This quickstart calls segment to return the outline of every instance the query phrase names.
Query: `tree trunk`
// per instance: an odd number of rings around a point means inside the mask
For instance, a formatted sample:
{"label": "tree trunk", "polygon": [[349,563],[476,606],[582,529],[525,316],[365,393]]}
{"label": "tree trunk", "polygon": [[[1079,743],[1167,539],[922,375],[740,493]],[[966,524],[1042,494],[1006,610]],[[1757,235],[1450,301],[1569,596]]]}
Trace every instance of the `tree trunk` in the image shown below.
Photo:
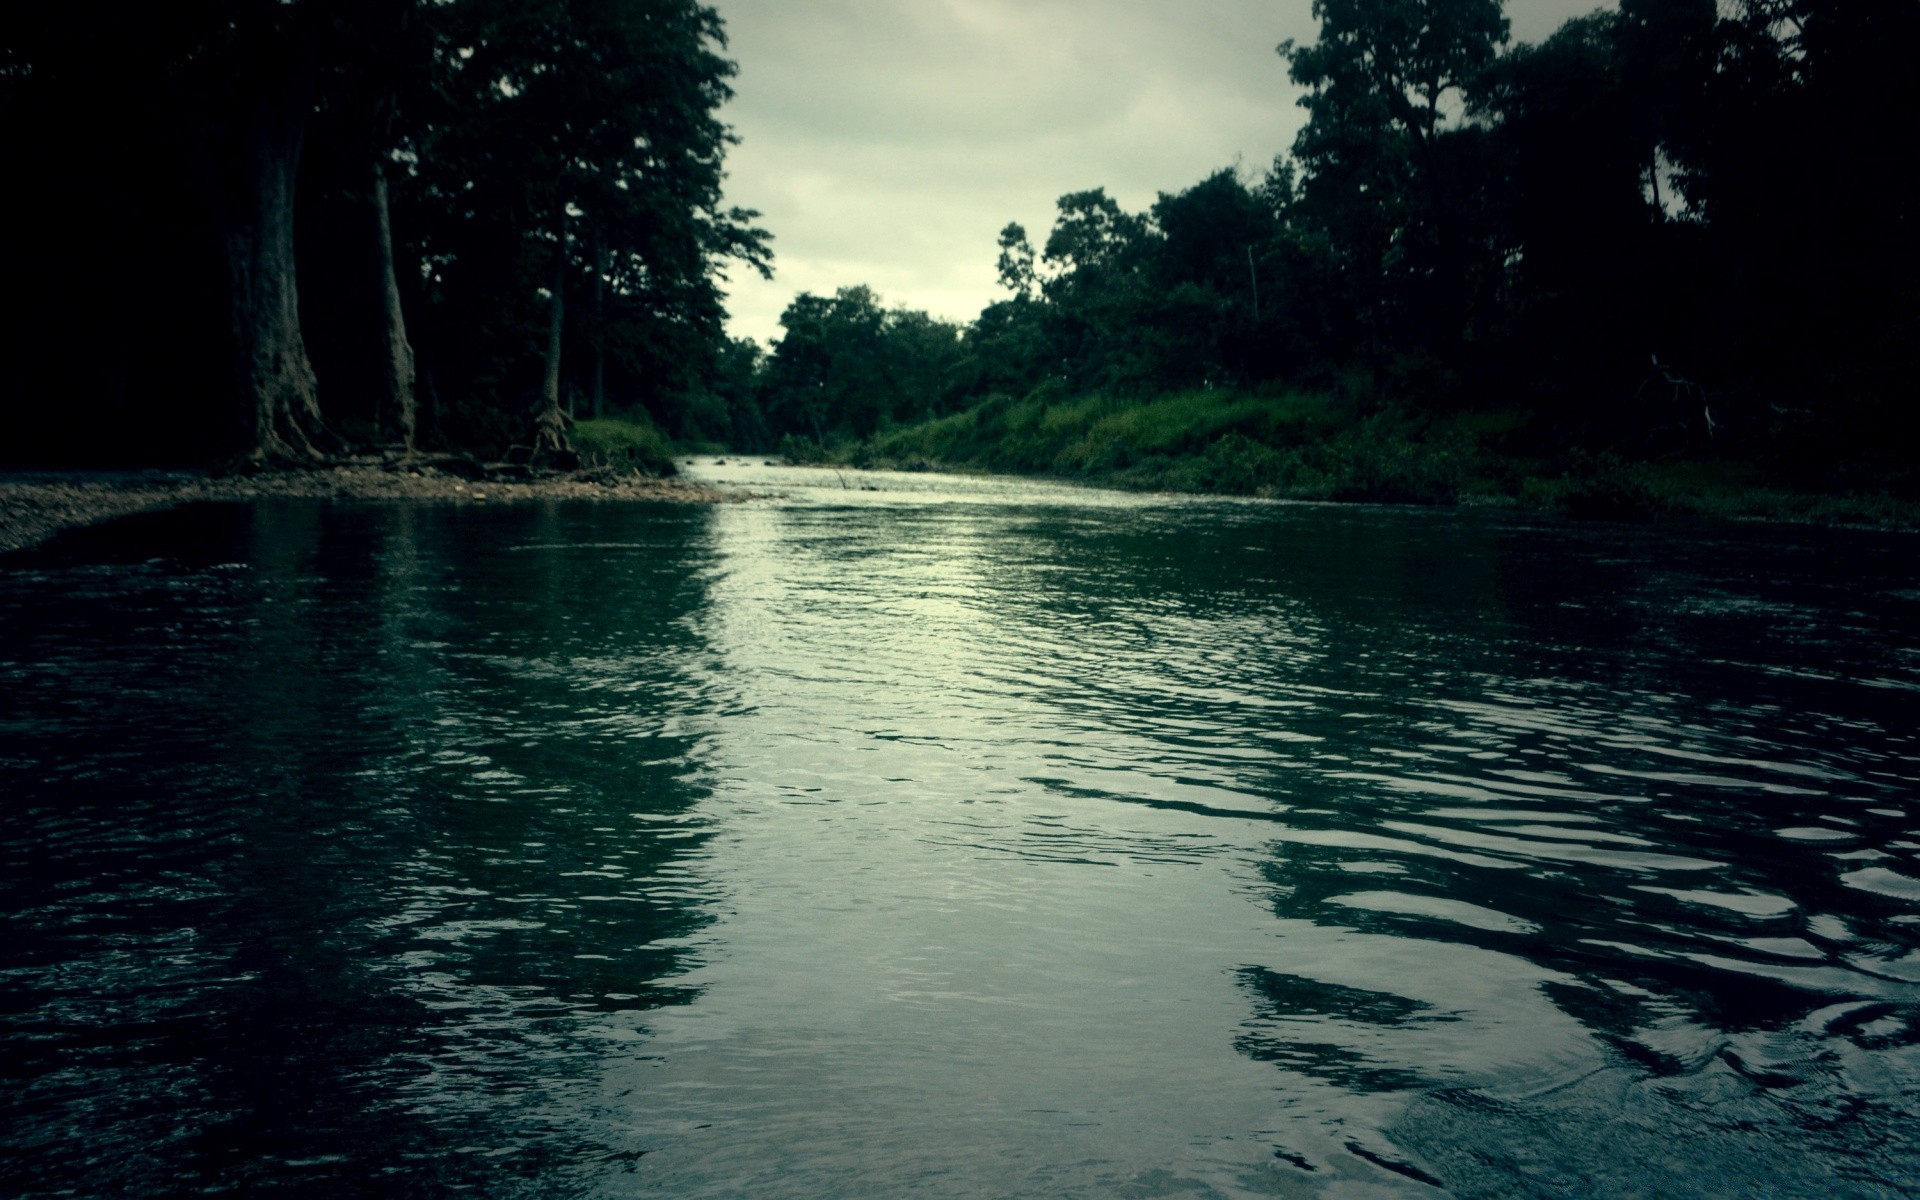
{"label": "tree trunk", "polygon": [[416,438],[424,432],[425,439],[431,444],[438,434],[440,415],[440,406],[433,367],[433,360],[430,352],[417,360],[418,402],[416,412]]}
{"label": "tree trunk", "polygon": [[413,455],[416,429],[415,364],[413,351],[408,339],[396,270],[391,227],[388,184],[383,166],[374,161],[371,197],[375,226],[377,283],[381,305],[380,337],[381,389],[378,422],[384,436],[397,436],[409,456]]}
{"label": "tree trunk", "polygon": [[605,287],[606,253],[604,232],[597,223],[594,228],[591,248],[593,273],[590,295],[591,310],[589,316],[592,355],[590,393],[590,415],[596,421],[604,416],[606,351],[605,342]]}
{"label": "tree trunk", "polygon": [[244,457],[251,463],[312,462],[332,443],[322,421],[315,375],[306,351],[299,318],[294,249],[294,209],[297,173],[309,100],[307,82],[296,74],[273,95],[260,97],[247,117],[234,189],[217,213],[230,280],[232,330]]}
{"label": "tree trunk", "polygon": [[556,263],[550,298],[548,342],[539,410],[536,414],[533,453],[536,460],[546,455],[568,455],[572,453],[567,434],[569,421],[561,406],[561,358],[564,328],[564,290],[566,279],[567,248],[563,217],[556,246]]}

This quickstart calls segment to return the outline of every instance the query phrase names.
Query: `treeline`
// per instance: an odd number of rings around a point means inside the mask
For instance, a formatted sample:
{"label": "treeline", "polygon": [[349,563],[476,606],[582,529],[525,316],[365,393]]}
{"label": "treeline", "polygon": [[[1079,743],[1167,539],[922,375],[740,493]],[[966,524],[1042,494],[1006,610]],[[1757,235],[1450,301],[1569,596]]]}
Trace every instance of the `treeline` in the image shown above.
{"label": "treeline", "polygon": [[1000,235],[998,271],[1008,294],[963,329],[881,306],[862,288],[797,300],[767,361],[729,383],[737,434],[749,441],[848,439],[999,398],[1148,397],[1192,390],[1303,391],[1346,398],[1354,413],[1518,410],[1520,434],[1538,443],[1632,456],[1735,455],[1831,480],[1852,470],[1915,485],[1913,382],[1920,364],[1920,254],[1900,116],[1914,110],[1920,79],[1903,58],[1920,40],[1920,5],[1907,0],[1634,0],[1569,22],[1541,45],[1511,45],[1499,0],[1316,0],[1320,39],[1279,48],[1308,115],[1292,151],[1257,178],[1227,169],[1133,214],[1098,189],[1065,196],[1043,244],[1012,224]]}
{"label": "treeline", "polygon": [[732,71],[718,14],[693,0],[223,0],[131,5],[95,0],[28,0],[0,14],[0,166],[9,182],[9,228],[0,239],[7,308],[0,344],[6,459],[22,461],[307,461],[365,447],[465,448],[496,455],[516,445],[564,457],[568,417],[621,404],[668,415],[709,389],[725,346],[718,268],[727,260],[765,271],[769,244],[753,213],[723,206],[720,180],[730,133],[718,117]]}

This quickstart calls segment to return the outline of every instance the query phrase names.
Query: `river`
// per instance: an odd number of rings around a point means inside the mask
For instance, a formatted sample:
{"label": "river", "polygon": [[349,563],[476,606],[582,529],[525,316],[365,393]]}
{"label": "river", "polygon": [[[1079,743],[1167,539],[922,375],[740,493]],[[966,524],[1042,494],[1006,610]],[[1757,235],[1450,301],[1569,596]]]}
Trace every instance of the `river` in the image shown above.
{"label": "river", "polygon": [[1894,1197],[1920,1194],[1920,568],[1911,536],[1732,526],[1579,524],[1518,515],[1139,496],[1014,481],[789,469],[734,459],[690,470],[767,497],[731,506],[387,506],[295,501],[185,508],[76,532],[0,563],[0,1185],[9,1196],[989,1197]]}

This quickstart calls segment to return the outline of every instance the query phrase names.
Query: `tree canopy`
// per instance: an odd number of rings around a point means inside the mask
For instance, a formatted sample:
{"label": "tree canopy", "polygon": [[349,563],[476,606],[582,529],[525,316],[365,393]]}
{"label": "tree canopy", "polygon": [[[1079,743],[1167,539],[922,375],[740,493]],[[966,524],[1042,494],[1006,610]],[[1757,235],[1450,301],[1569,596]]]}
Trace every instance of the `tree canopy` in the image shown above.
{"label": "tree canopy", "polygon": [[213,0],[184,5],[17,4],[0,16],[0,153],[20,205],[4,250],[11,310],[1,329],[19,446],[60,445],[73,411],[128,453],[299,460],[346,445],[532,446],[563,454],[569,413],[638,409],[682,441],[769,449],[789,437],[831,442],[1025,395],[1146,397],[1193,389],[1305,390],[1348,397],[1359,411],[1520,410],[1542,440],[1645,455],[1728,452],[1831,473],[1864,464],[1917,487],[1911,383],[1920,357],[1920,222],[1891,129],[1920,86],[1899,56],[1920,36],[1920,4],[1905,0],[1629,0],[1571,21],[1538,44],[1512,44],[1499,0],[1315,0],[1319,38],[1277,47],[1275,106],[1290,76],[1307,119],[1290,151],[1264,171],[1222,169],[1135,212],[1095,183],[1062,196],[1044,236],[1009,222],[990,251],[1005,294],[964,325],[889,305],[858,283],[794,299],[771,348],[725,338],[719,264],[768,269],[769,235],[721,197],[731,65],[719,16],[695,0]]}
{"label": "tree canopy", "polygon": [[[1290,152],[1262,174],[1225,169],[1132,213],[1098,186],[1065,194],[1044,239],[1010,223],[998,238],[996,269],[1007,294],[965,328],[942,403],[951,408],[1037,393],[1141,398],[1193,388],[1304,389],[1348,395],[1361,407],[1444,413],[1479,407],[1524,412],[1541,440],[1641,456],[1726,453],[1822,473],[1864,466],[1917,487],[1911,384],[1920,350],[1920,269],[1913,195],[1887,129],[1913,103],[1917,77],[1897,60],[1920,32],[1920,5],[1862,0],[1634,0],[1572,20],[1539,44],[1512,44],[1499,0],[1315,0],[1320,37],[1278,47],[1308,117]],[[877,408],[855,388],[801,422],[769,409],[771,435],[867,428],[839,414]],[[792,329],[766,362],[770,384],[812,343]]]}
{"label": "tree canopy", "polygon": [[[720,195],[729,132],[718,116],[732,71],[718,14],[693,0],[214,0],[194,5],[122,6],[83,1],[19,6],[0,24],[7,147],[16,178],[42,179],[25,215],[38,247],[8,243],[16,294],[55,294],[65,302],[9,323],[7,357],[24,394],[84,396],[124,417],[129,429],[165,430],[174,455],[299,461],[347,444],[426,441],[497,449],[532,438],[535,416],[564,443],[564,410],[581,403],[668,408],[706,377],[724,344],[717,264],[731,258],[765,271],[769,236]],[[226,301],[160,316],[160,329],[188,328],[192,353],[148,355],[143,324],[114,319],[131,309],[160,310],[183,284]],[[110,379],[69,381],[73,366],[30,350],[105,342]],[[57,415],[17,413],[57,439]],[[226,381],[205,351],[225,341]],[[97,159],[127,164],[121,179]]]}

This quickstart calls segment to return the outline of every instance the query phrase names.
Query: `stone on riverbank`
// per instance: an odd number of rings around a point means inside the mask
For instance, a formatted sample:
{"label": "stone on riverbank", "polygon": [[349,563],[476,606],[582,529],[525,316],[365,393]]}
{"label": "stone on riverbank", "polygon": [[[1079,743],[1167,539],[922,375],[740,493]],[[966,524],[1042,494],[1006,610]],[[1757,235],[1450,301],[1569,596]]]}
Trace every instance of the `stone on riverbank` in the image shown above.
{"label": "stone on riverbank", "polygon": [[483,501],[470,472],[456,472],[439,463],[422,465],[358,463],[317,469],[223,475],[147,472],[88,473],[84,472],[0,474],[0,553],[32,547],[62,530],[143,511],[203,501],[241,501],[271,497],[307,497],[369,502],[506,503],[549,499],[713,503],[743,499],[747,496],[677,479],[661,479],[603,469],[560,474],[527,473],[520,479],[481,475],[486,481]]}

